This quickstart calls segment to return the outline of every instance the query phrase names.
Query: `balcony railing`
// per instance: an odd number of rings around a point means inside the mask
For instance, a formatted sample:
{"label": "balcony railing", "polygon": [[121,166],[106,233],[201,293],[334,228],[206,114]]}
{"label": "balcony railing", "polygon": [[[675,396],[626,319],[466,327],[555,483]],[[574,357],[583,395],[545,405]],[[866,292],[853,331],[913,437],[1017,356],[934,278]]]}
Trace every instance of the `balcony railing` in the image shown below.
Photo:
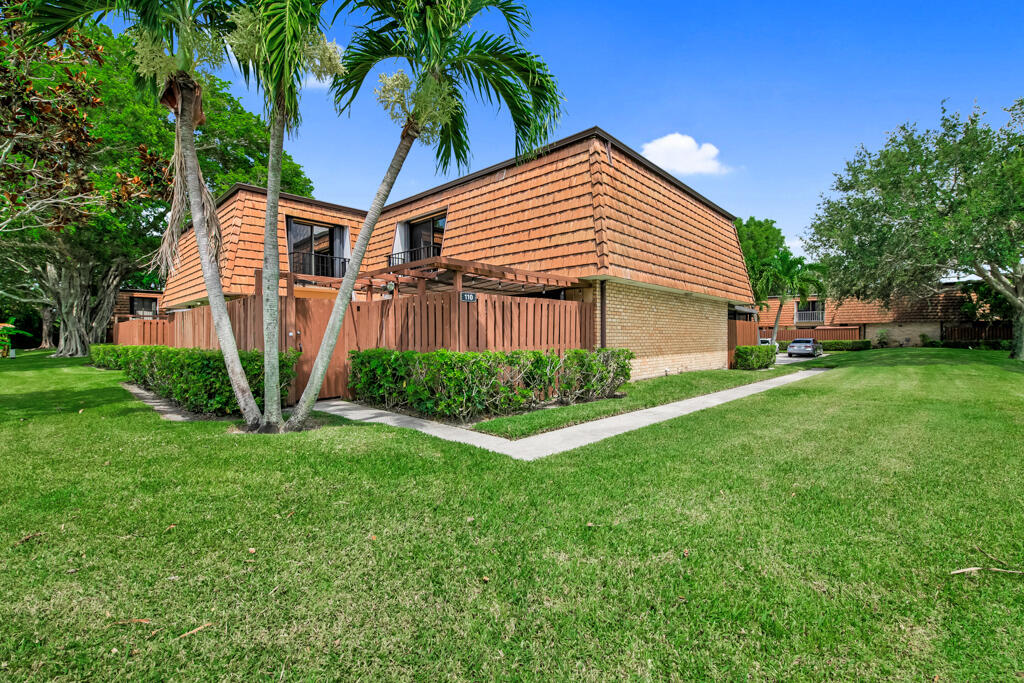
{"label": "balcony railing", "polygon": [[292,274],[309,275],[324,277],[341,278],[345,276],[349,259],[307,252],[290,252],[290,266]]}
{"label": "balcony railing", "polygon": [[794,318],[794,323],[824,323],[824,310],[816,310],[802,311],[796,310]]}
{"label": "balcony railing", "polygon": [[419,247],[405,251],[394,253],[388,256],[388,266],[391,267],[400,265],[433,257],[440,256],[441,250],[440,245],[433,244]]}

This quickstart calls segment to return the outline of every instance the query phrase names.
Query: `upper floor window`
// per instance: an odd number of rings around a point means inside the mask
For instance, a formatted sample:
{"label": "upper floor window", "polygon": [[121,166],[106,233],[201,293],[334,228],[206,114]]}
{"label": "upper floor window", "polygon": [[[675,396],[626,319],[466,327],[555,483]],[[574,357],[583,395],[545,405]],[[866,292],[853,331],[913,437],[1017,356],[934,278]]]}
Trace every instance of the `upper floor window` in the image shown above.
{"label": "upper floor window", "polygon": [[797,306],[797,311],[817,311],[824,310],[824,303],[817,300],[809,300],[802,303],[798,298],[796,302]]}
{"label": "upper floor window", "polygon": [[157,298],[151,297],[131,296],[130,301],[130,312],[132,316],[147,317],[155,317],[158,312]]}
{"label": "upper floor window", "polygon": [[396,232],[393,251],[389,259],[389,266],[393,266],[438,256],[441,254],[441,250],[446,222],[446,216],[442,215],[416,221],[399,223]]}
{"label": "upper floor window", "polygon": [[349,255],[348,248],[347,229],[343,227],[318,225],[295,220],[287,220],[287,231],[290,269],[292,273],[318,276],[339,278],[344,276]]}

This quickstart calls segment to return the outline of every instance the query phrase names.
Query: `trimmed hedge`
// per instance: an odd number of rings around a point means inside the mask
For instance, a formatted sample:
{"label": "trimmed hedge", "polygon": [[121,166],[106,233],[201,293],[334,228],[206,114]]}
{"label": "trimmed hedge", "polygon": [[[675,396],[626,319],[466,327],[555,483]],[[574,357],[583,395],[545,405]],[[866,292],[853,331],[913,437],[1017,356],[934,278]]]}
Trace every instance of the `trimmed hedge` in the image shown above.
{"label": "trimmed hedge", "polygon": [[735,349],[735,362],[737,369],[746,370],[753,370],[771,367],[775,363],[776,354],[775,349],[770,345],[752,345],[748,346],[737,346]]}
{"label": "trimmed hedge", "polygon": [[[188,411],[196,413],[226,415],[237,414],[239,410],[227,373],[222,352],[192,348],[182,349],[160,346],[137,346],[93,345],[91,349],[91,359],[94,366],[122,370],[129,380],[171,400]],[[242,351],[239,355],[250,385],[261,408],[264,365],[262,351]],[[300,354],[296,349],[280,353],[281,398],[287,395],[289,385],[295,376],[295,365]]]}
{"label": "trimmed hedge", "polygon": [[[846,351],[853,351],[868,350],[872,348],[872,342],[869,340],[820,340],[823,352]],[[779,341],[779,353],[786,352],[790,341]]]}
{"label": "trimmed hedge", "polygon": [[853,351],[870,350],[872,346],[871,340],[862,339],[860,340],[821,340],[823,351],[827,352],[838,351]]}
{"label": "trimmed hedge", "polygon": [[924,346],[931,348],[965,349],[980,350],[991,350],[1008,351],[1012,350],[1012,340],[987,340],[957,341],[945,340],[947,341],[930,340]]}
{"label": "trimmed hedge", "polygon": [[574,403],[612,396],[630,377],[633,353],[627,349],[569,350],[561,357],[553,352],[529,351],[495,352],[457,352],[446,350],[422,353],[387,349],[350,351],[349,386],[358,400],[390,409],[401,408],[427,416],[463,420],[484,415],[503,415],[530,409],[551,401]]}

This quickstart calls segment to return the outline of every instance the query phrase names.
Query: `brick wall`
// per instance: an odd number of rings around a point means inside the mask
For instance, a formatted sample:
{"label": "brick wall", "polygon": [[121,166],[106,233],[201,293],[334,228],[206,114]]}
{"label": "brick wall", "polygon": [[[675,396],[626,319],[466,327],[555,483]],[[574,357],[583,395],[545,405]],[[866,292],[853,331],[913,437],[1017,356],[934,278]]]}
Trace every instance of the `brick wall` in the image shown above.
{"label": "brick wall", "polygon": [[937,340],[941,339],[941,324],[937,322],[925,322],[887,323],[869,324],[865,326],[865,338],[876,343],[879,330],[888,330],[888,346],[921,346],[920,334],[926,334],[930,339]]}
{"label": "brick wall", "polygon": [[[673,292],[610,281],[606,282],[607,346],[631,348],[636,355],[633,365],[633,379],[640,379],[693,370],[726,368],[728,363],[727,344],[728,303],[680,292]],[[599,290],[595,287],[596,330],[600,330]]]}

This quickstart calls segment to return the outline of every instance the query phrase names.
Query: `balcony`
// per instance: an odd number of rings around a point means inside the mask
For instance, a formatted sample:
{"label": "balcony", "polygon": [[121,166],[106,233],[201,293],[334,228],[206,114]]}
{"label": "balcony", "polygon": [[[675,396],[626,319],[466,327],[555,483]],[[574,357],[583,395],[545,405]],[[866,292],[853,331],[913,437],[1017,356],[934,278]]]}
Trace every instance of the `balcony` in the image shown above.
{"label": "balcony", "polygon": [[291,273],[302,275],[309,275],[321,277],[343,278],[346,272],[349,259],[307,252],[289,252]]}
{"label": "balcony", "polygon": [[794,324],[820,323],[824,323],[824,310],[810,310],[804,311],[796,310],[794,316]]}
{"label": "balcony", "polygon": [[388,256],[388,267],[393,267],[409,263],[439,256],[441,255],[441,246],[438,244],[430,244],[405,251],[397,252]]}

